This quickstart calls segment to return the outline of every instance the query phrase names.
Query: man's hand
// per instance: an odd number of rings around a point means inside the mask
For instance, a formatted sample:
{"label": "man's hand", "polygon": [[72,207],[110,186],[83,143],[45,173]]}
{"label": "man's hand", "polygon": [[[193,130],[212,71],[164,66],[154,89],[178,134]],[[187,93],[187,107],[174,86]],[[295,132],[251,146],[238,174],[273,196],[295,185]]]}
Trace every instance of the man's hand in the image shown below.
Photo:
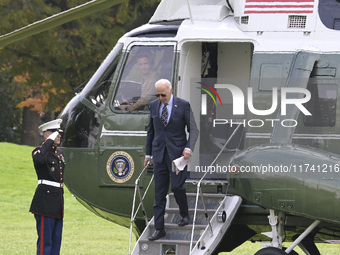
{"label": "man's hand", "polygon": [[126,104],[122,105],[119,106],[120,110],[127,110],[128,105]]}
{"label": "man's hand", "polygon": [[145,157],[144,163],[144,167],[145,167],[149,164],[150,165],[152,165],[151,160],[151,158],[147,157]]}
{"label": "man's hand", "polygon": [[182,155],[183,153],[184,159],[189,159],[191,155],[191,151],[188,149],[184,149]]}

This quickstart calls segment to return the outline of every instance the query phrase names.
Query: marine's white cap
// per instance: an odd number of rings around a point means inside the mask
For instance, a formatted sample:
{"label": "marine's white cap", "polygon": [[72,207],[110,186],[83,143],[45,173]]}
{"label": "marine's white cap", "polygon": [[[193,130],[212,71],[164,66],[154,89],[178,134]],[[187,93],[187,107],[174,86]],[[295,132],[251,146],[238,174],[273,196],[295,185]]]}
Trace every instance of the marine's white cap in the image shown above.
{"label": "marine's white cap", "polygon": [[59,132],[63,132],[62,131],[60,128],[60,124],[62,123],[62,119],[58,119],[54,120],[47,122],[43,124],[38,127],[40,130],[44,132],[50,130],[55,130]]}

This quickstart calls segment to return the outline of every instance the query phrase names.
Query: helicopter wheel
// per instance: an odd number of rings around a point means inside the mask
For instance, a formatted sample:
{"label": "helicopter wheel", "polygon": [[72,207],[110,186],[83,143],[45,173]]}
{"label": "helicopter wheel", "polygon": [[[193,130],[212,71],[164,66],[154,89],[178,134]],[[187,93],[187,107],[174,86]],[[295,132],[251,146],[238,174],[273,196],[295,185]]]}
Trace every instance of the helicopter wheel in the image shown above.
{"label": "helicopter wheel", "polygon": [[[255,253],[255,255],[287,255],[287,253],[284,252],[284,250],[274,247],[267,247],[265,248],[264,248]],[[292,255],[297,255],[299,254],[294,251],[292,251],[288,254]]]}

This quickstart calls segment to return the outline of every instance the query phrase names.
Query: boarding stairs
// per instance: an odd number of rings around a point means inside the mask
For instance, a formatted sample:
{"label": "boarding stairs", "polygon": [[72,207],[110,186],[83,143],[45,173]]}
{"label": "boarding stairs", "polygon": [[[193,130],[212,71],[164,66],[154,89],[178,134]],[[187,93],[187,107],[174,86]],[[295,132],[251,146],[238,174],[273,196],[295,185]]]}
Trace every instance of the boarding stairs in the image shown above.
{"label": "boarding stairs", "polygon": [[[226,194],[216,193],[203,193],[202,189],[202,185],[208,184],[213,185],[228,185],[227,180],[216,180],[212,182],[206,179],[207,172],[198,180],[186,181],[186,184],[194,184],[197,188],[197,193],[187,193],[190,221],[188,226],[178,226],[180,218],[178,206],[172,193],[167,196],[167,202],[165,212],[165,226],[166,236],[160,239],[153,241],[149,241],[148,238],[155,230],[153,217],[149,223],[143,202],[144,197],[148,191],[153,178],[152,177],[143,195],[139,186],[140,179],[148,167],[148,164],[141,172],[135,183],[135,190],[131,215],[130,230],[129,255],[131,254],[131,242],[133,223],[139,209],[141,206],[146,223],[146,227],[138,240],[132,252],[132,255],[164,255],[168,254],[185,255],[209,255],[214,252],[231,224],[234,217],[242,201],[241,197],[236,195],[230,196]],[[215,158],[210,166],[214,164],[237,131],[241,125],[238,125]],[[140,203],[135,211],[136,196],[138,192]]]}
{"label": "boarding stairs", "polygon": [[[167,195],[167,202],[165,216],[165,223],[166,237],[153,241],[149,241],[148,238],[155,231],[153,217],[138,240],[132,253],[133,255],[168,254],[175,254],[179,255],[192,254],[211,254],[218,245],[230,225],[235,214],[241,203],[241,198],[238,196],[227,196],[224,194],[204,194],[204,203],[200,200],[197,206],[196,215],[195,215],[196,193],[187,193],[189,210],[190,221],[189,225],[183,227],[177,226],[181,218],[179,214],[178,206],[175,200],[173,193]],[[195,225],[192,224],[195,217]],[[193,247],[191,254],[190,247]],[[208,223],[206,219],[211,219]]]}

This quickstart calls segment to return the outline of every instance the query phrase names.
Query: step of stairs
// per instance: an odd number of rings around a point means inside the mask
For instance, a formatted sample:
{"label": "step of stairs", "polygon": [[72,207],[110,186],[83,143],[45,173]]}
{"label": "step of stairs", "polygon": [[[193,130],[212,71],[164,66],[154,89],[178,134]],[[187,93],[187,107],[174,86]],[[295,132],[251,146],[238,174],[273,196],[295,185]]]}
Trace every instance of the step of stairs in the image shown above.
{"label": "step of stairs", "polygon": [[[166,236],[156,241],[149,241],[148,238],[155,230],[153,217],[145,229],[137,242],[132,254],[135,255],[144,255],[171,254],[184,255],[189,254],[194,214],[194,210],[196,201],[196,194],[189,193],[187,194],[188,200],[190,221],[188,226],[181,227],[177,225],[181,218],[179,214],[179,210],[173,194],[169,194],[167,197],[166,211],[164,216],[165,220],[165,224]],[[193,239],[193,247],[203,236],[207,236],[208,222],[205,216],[204,207],[200,197],[199,196],[198,207],[196,214],[195,229]],[[225,194],[204,194],[204,200],[207,210],[208,215],[210,219],[218,217],[216,215],[218,208],[221,208],[221,205],[225,206],[226,196]]]}
{"label": "step of stairs", "polygon": [[[148,255],[155,254],[165,254],[165,252],[171,248],[175,248],[173,249],[178,252],[175,254],[188,254],[189,249],[190,245],[192,230],[192,226],[188,225],[180,228],[177,224],[165,224],[166,236],[158,240],[154,241],[150,241],[147,239],[140,240],[139,245],[139,253],[137,253],[141,255],[148,254]],[[194,238],[195,243],[204,231],[206,227],[202,225],[195,227]],[[149,230],[149,234],[148,236],[152,234],[155,230],[153,224],[151,224]]]}
{"label": "step of stairs", "polygon": [[190,248],[190,241],[177,240],[176,242],[172,241],[164,240],[148,241],[144,240],[140,242],[139,246],[138,253],[135,252],[136,248],[135,249],[133,253],[133,254],[146,255],[171,254],[175,254],[182,255],[189,254],[188,252]]}
{"label": "step of stairs", "polygon": [[[165,216],[164,215],[165,223],[165,224],[169,223],[170,224],[178,224],[181,219],[178,208],[172,208],[170,209],[166,209]],[[196,225],[205,225],[208,223],[206,219],[204,209],[199,209],[197,210],[196,219]],[[193,225],[194,209],[189,208],[189,215],[190,219],[189,221],[189,225]],[[216,210],[214,209],[209,209],[208,212],[208,216],[211,218],[214,214]]]}
{"label": "step of stairs", "polygon": [[[204,194],[204,200],[206,208],[209,209],[216,210],[220,204],[220,203],[223,199],[225,195],[226,194]],[[194,193],[188,193],[187,196],[188,204],[188,208],[194,209],[195,208],[196,198],[196,194]],[[168,207],[171,208],[178,208],[178,206],[173,195],[174,194],[169,194],[169,199],[166,201],[169,203]],[[204,209],[204,207],[201,199],[199,196],[198,205],[197,209]]]}
{"label": "step of stairs", "polygon": [[[169,240],[182,240],[189,241],[191,240],[192,226],[188,225],[186,226],[180,227],[176,224],[165,224],[166,234],[166,236],[162,239]],[[194,235],[194,239],[196,242],[199,238],[201,234],[205,229],[206,225],[198,225],[195,229]],[[150,225],[150,234],[151,234],[155,231],[154,224]]]}

